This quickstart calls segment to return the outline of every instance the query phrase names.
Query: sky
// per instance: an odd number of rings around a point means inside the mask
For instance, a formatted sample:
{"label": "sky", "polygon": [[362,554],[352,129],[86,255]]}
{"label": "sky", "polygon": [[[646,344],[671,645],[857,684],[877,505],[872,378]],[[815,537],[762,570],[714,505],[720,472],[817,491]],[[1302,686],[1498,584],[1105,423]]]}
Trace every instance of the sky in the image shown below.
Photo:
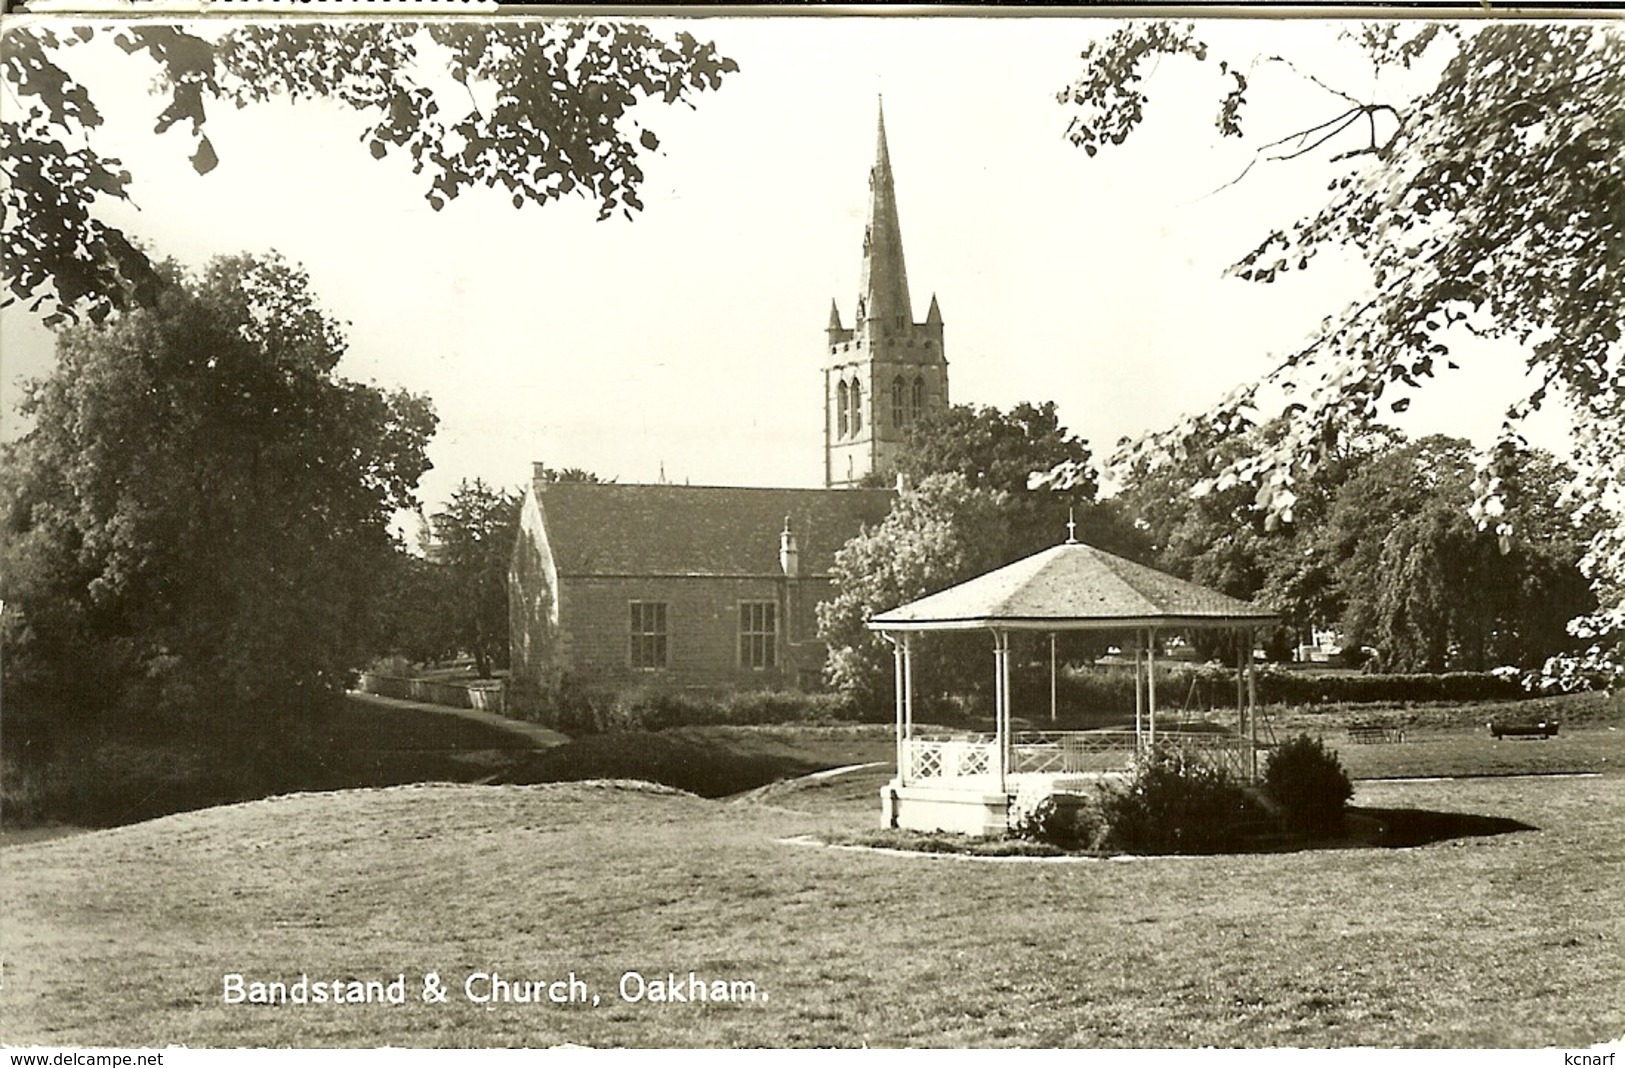
{"label": "sky", "polygon": [[[274,250],[305,267],[326,310],[350,325],[341,375],[430,395],[441,420],[421,494],[432,509],[465,477],[517,488],[536,460],[630,482],[812,487],[822,480],[822,338],[832,297],[852,323],[879,100],[883,99],[908,271],[919,319],[935,294],[943,312],[952,401],[988,406],[1055,400],[1063,423],[1105,454],[1118,439],[1163,429],[1265,371],[1368,285],[1358,265],[1331,255],[1309,272],[1264,287],[1223,275],[1268,232],[1319,206],[1335,168],[1322,158],[1258,165],[1237,182],[1260,144],[1335,114],[1336,100],[1284,64],[1257,60],[1275,54],[1356,95],[1405,88],[1354,58],[1335,21],[1209,21],[1198,26],[1215,51],[1248,63],[1248,139],[1220,139],[1212,122],[1224,84],[1213,62],[1166,58],[1151,72],[1146,125],[1124,145],[1091,157],[1065,141],[1068,112],[1055,97],[1080,71],[1079,51],[1119,25],[1106,17],[847,17],[650,19],[657,31],[688,30],[736,60],[741,70],[687,106],[641,105],[636,118],[660,134],[660,149],[645,160],[644,212],[603,222],[583,199],[515,210],[501,191],[473,190],[436,213],[407,157],[373,160],[360,139],[369,119],[325,101],[213,109],[207,131],[222,162],[206,177],[193,173],[186,131],[151,132],[163,101],[148,92],[152,69],[98,39],[62,58],[92,89],[108,120],[93,143],[130,165],[134,208],[113,204],[103,214],[162,253],[199,267],[214,255]],[[1517,347],[1478,345],[1454,378],[1422,391],[1401,424],[1409,433],[1445,432],[1489,444],[1505,407],[1525,390]],[[0,312],[0,432],[11,438],[26,427],[14,411],[21,379],[50,369],[52,336],[24,310]],[[1564,422],[1549,416],[1530,427],[1535,443],[1563,450]]]}

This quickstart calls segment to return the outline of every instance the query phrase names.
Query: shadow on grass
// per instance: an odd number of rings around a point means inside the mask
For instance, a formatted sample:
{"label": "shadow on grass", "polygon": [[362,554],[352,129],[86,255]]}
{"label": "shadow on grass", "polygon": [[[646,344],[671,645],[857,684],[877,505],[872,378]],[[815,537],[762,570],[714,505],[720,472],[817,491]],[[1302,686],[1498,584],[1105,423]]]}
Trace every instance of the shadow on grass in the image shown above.
{"label": "shadow on grass", "polygon": [[678,728],[659,732],[583,736],[557,748],[532,753],[493,778],[492,782],[522,784],[607,778],[647,780],[710,798],[728,797],[777,782],[848,763],[873,759],[868,746],[852,743],[816,748],[769,736],[724,729]]}
{"label": "shadow on grass", "polygon": [[1512,818],[1407,808],[1365,808],[1349,806],[1342,836],[1314,839],[1286,832],[1243,834],[1221,846],[1206,849],[1165,851],[1132,849],[1066,850],[1049,844],[1014,838],[980,838],[963,834],[892,829],[838,832],[819,837],[823,844],[841,847],[936,854],[947,853],[986,859],[1136,856],[1140,857],[1216,855],[1231,856],[1415,847],[1461,838],[1489,836],[1540,829]]}
{"label": "shadow on grass", "polygon": [[414,710],[379,709],[354,701],[336,701],[323,714],[278,720],[248,718],[228,726],[106,722],[89,729],[48,722],[9,724],[0,795],[7,829],[60,824],[92,828],[124,825],[174,813],[293,792],[394,785],[427,781],[476,782],[523,759],[527,751],[513,751],[514,737],[501,729],[455,717]]}
{"label": "shadow on grass", "polygon": [[383,707],[348,700],[336,702],[321,715],[278,723],[247,719],[226,730],[192,730],[160,724],[140,730],[118,726],[93,735],[64,729],[8,730],[6,760],[0,785],[8,828],[58,824],[108,828],[168,814],[285,793],[390,786],[414,782],[535,783],[606,778],[642,779],[712,798],[726,797],[809,772],[885,758],[891,751],[890,734],[787,729],[679,728],[659,732],[585,736],[552,748],[539,749],[499,727],[428,709]]}
{"label": "shadow on grass", "polygon": [[1375,808],[1350,806],[1347,810],[1347,830],[1352,839],[1364,845],[1388,848],[1415,847],[1458,838],[1491,836],[1540,829],[1518,820],[1487,815],[1404,808]]}

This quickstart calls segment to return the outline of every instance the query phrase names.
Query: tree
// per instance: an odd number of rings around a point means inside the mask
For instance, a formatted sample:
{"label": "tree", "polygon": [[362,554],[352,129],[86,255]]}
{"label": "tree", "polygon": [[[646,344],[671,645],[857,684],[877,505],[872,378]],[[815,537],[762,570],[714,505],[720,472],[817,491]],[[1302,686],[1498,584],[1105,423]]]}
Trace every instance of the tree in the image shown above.
{"label": "tree", "polygon": [[991,406],[956,405],[928,414],[909,428],[895,466],[910,481],[918,481],[932,474],[959,472],[973,488],[1026,494],[1032,472],[1067,462],[1080,469],[1081,477],[1070,487],[1068,495],[1080,500],[1094,500],[1098,487],[1089,468],[1092,456],[1088,444],[1061,425],[1054,401],[1036,406],[1023,401],[1007,413]]}
{"label": "tree", "polygon": [[[1055,545],[1074,531],[1080,540],[1137,559],[1147,555],[1148,542],[1113,502],[1097,502],[1088,444],[1061,425],[1054,402],[1019,404],[1007,413],[993,407],[953,406],[928,416],[910,428],[895,463],[907,486],[883,524],[858,534],[837,553],[832,579],[836,596],[819,607],[820,633],[829,650],[825,676],[838,688],[873,701],[888,696],[893,662],[883,640],[863,627],[870,616]],[[916,676],[931,697],[972,692],[985,686],[991,675],[980,636],[928,635],[920,637]],[[1028,488],[1031,472],[1070,462],[1083,474],[1062,492]]]}
{"label": "tree", "polygon": [[[896,469],[909,484],[918,484],[930,476],[953,473],[962,476],[970,488],[1001,493],[1009,516],[1009,541],[1000,554],[1002,564],[1053,545],[1066,536],[1069,514],[1099,547],[1136,557],[1145,554],[1145,542],[1111,502],[1096,502],[1098,486],[1092,471],[1090,446],[1061,424],[1054,401],[1035,405],[1023,402],[1006,412],[992,406],[956,405],[931,414],[910,427],[896,459]],[[1030,487],[1031,474],[1061,464],[1072,464],[1080,474],[1063,491]],[[886,485],[884,476],[875,476],[869,484]]]}
{"label": "tree", "polygon": [[236,22],[198,34],[174,25],[129,22],[111,30],[82,25],[63,33],[38,20],[12,24],[0,40],[0,75],[15,104],[0,125],[0,222],[9,304],[20,301],[45,313],[47,326],[85,314],[98,322],[114,309],[144,305],[156,297],[164,280],[144,251],[96,215],[104,201],[129,200],[133,178],[121,160],[97,152],[90,134],[104,122],[87,86],[73,74],[69,53],[104,47],[108,38],[128,55],[151,62],[156,86],[165,98],[154,132],[187,123],[193,139],[192,165],[201,175],[219,163],[206,131],[209,105],[222,101],[238,108],[275,99],[324,98],[363,114],[362,141],[376,159],[403,150],[427,181],[426,200],[437,210],[472,186],[501,187],[517,208],[574,195],[596,202],[600,218],[641,210],[642,155],[660,146],[656,132],[631,115],[640,102],[689,103],[738,66],[686,32],[665,40],[641,25],[599,19],[424,23],[360,20]]}
{"label": "tree", "polygon": [[461,481],[443,510],[430,519],[433,536],[430,559],[444,570],[449,601],[444,605],[461,648],[474,657],[479,677],[490,677],[492,664],[506,665],[509,636],[508,571],[518,529],[520,498],[516,494],[489,486],[477,479]]}
{"label": "tree", "polygon": [[[819,636],[829,650],[824,675],[833,686],[870,702],[889,700],[893,667],[891,648],[864,624],[873,615],[974,577],[1056,544],[1059,539],[1046,532],[1042,544],[1030,545],[1030,518],[1012,494],[1000,489],[973,486],[962,472],[929,473],[900,493],[885,521],[854,536],[836,553],[831,573],[832,597],[818,606]],[[926,701],[983,690],[992,679],[990,648],[983,634],[918,635],[914,674]],[[1093,503],[1077,514],[1078,539],[1115,551],[1128,545],[1141,550],[1143,541],[1115,508]],[[1079,639],[1068,644],[1092,650],[1092,643]],[[1027,493],[1030,498],[1051,498],[1049,494]]]}
{"label": "tree", "polygon": [[104,325],[67,328],[58,335],[58,367],[28,387],[21,410],[33,419],[33,431],[6,447],[1,499],[0,594],[5,599],[10,693],[20,704],[79,701],[83,712],[154,709],[165,714],[246,714],[314,708],[378,649],[377,598],[398,547],[389,526],[397,511],[410,508],[436,418],[427,399],[345,381],[333,372],[345,346],[341,329],[318,308],[304,273],[275,257],[218,259],[196,278],[162,264],[163,285],[152,307],[124,312]]}
{"label": "tree", "polygon": [[401,657],[415,665],[448,660],[456,656],[464,642],[459,622],[447,608],[455,602],[458,592],[448,569],[404,548],[396,553],[376,611],[381,636],[379,650],[382,655]]}
{"label": "tree", "polygon": [[1471,447],[1466,441],[1435,436],[1393,447],[1365,462],[1340,490],[1322,525],[1307,536],[1308,553],[1333,575],[1342,607],[1341,625],[1347,644],[1377,648],[1382,669],[1396,671],[1484,670],[1507,664],[1532,666],[1572,645],[1564,621],[1596,606],[1578,563],[1589,532],[1575,528],[1557,495],[1569,476],[1546,454],[1527,450],[1503,460],[1502,467],[1512,473],[1502,492],[1508,503],[1507,518],[1522,534],[1505,552],[1493,531],[1480,531],[1468,513],[1475,471]]}
{"label": "tree", "polygon": [[[861,531],[836,552],[832,566],[833,597],[817,605],[819,636],[828,649],[825,676],[834,687],[871,703],[881,702],[892,692],[892,653],[881,637],[864,626],[869,617],[1002,565],[1009,539],[1008,497],[1003,491],[974,488],[960,472],[930,474],[902,492],[881,525]],[[964,692],[979,687],[991,673],[991,656],[977,655],[984,643],[979,635],[927,635],[915,657],[915,677],[926,693]]]}
{"label": "tree", "polygon": [[575,467],[552,468],[543,464],[538,467],[536,478],[547,484],[574,483],[602,484],[615,482],[614,478],[606,479],[589,470]]}
{"label": "tree", "polygon": [[[1625,33],[1616,25],[1498,23],[1370,25],[1347,35],[1378,72],[1417,71],[1435,62],[1439,74],[1408,95],[1357,94],[1305,74],[1334,99],[1325,121],[1259,147],[1259,161],[1285,161],[1323,150],[1348,169],[1331,185],[1325,205],[1307,218],[1274,229],[1230,269],[1240,278],[1267,284],[1333,248],[1357,252],[1371,271],[1373,293],[1326,318],[1323,329],[1259,381],[1239,388],[1210,410],[1135,444],[1119,460],[1143,455],[1182,461],[1201,432],[1222,437],[1252,425],[1258,407],[1279,394],[1291,419],[1287,433],[1258,452],[1229,460],[1210,485],[1254,484],[1270,525],[1289,518],[1297,486],[1325,462],[1332,443],[1388,410],[1401,410],[1410,400],[1389,391],[1417,386],[1467,358],[1463,337],[1511,338],[1525,347],[1537,387],[1507,411],[1500,446],[1521,445],[1521,420],[1554,396],[1568,406],[1578,426],[1576,496],[1582,516],[1606,511],[1583,561],[1603,608],[1577,624],[1575,632],[1594,639],[1593,662],[1625,678],[1625,529],[1616,487],[1625,483],[1625,275],[1617,269],[1625,254]],[[1142,67],[1164,56],[1208,60],[1209,50],[1192,26],[1148,23],[1129,25],[1082,53],[1084,73],[1058,97],[1072,112],[1068,135],[1090,155],[1125,141],[1144,119],[1148,102]],[[1517,533],[1505,517],[1506,447],[1481,457],[1470,514],[1476,526],[1509,540]],[[1240,136],[1251,71],[1224,59],[1217,126],[1225,136]],[[1064,485],[1074,474],[1064,466],[1051,470],[1051,481]],[[1275,56],[1260,63],[1290,65]]]}
{"label": "tree", "polygon": [[[1342,606],[1329,562],[1312,548],[1321,523],[1343,483],[1364,463],[1397,440],[1396,432],[1377,426],[1359,438],[1336,442],[1334,455],[1298,487],[1291,521],[1270,532],[1264,515],[1256,506],[1257,490],[1239,482],[1213,489],[1213,476],[1228,463],[1264,448],[1285,430],[1285,419],[1278,420],[1223,439],[1204,440],[1188,451],[1183,463],[1156,464],[1143,455],[1123,476],[1126,482],[1116,502],[1152,540],[1157,567],[1235,597],[1261,602],[1282,614],[1284,626],[1263,641],[1272,655],[1285,660],[1298,640],[1314,628],[1329,626],[1341,618]],[[1190,636],[1200,655],[1231,661],[1234,655],[1232,636],[1218,632],[1198,631]]]}

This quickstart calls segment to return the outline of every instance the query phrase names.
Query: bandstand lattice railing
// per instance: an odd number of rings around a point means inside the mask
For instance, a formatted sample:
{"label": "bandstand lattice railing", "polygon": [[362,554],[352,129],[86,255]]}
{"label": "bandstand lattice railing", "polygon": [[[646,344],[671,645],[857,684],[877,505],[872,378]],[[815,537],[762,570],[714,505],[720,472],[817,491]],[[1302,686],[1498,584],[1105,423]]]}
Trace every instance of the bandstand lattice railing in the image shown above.
{"label": "bandstand lattice railing", "polygon": [[[1015,732],[1012,736],[1006,771],[1009,776],[1043,775],[1048,776],[1098,775],[1127,772],[1147,743],[1132,730]],[[950,779],[989,779],[996,774],[998,737],[989,733],[925,734],[904,738],[900,778],[903,783],[933,783],[947,786]],[[1268,745],[1227,733],[1171,730],[1158,733],[1158,742],[1174,747],[1193,760],[1242,779],[1251,777],[1253,766],[1252,753],[1266,751]]]}

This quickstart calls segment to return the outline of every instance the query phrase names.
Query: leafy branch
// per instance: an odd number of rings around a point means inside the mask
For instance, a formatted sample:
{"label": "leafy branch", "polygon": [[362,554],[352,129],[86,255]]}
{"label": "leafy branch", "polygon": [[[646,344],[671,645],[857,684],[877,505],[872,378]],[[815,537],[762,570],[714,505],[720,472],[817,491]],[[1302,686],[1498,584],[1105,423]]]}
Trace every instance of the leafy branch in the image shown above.
{"label": "leafy branch", "polygon": [[[24,302],[53,325],[85,315],[97,322],[115,310],[151,302],[159,283],[145,252],[94,216],[101,197],[127,200],[132,178],[118,160],[65,144],[103,121],[87,87],[71,75],[64,52],[104,32],[128,55],[153,65],[155,90],[162,97],[153,132],[185,127],[193,137],[190,162],[203,175],[220,163],[207,132],[209,106],[222,101],[240,109],[279,98],[332,100],[365,116],[361,140],[376,159],[403,149],[429,184],[424,197],[436,211],[473,186],[504,187],[516,208],[576,196],[596,203],[599,219],[641,211],[642,156],[659,148],[659,137],[636,117],[640,103],[693,105],[696,94],[717,89],[738,64],[685,32],[664,40],[641,25],[599,19],[413,23],[358,19],[349,21],[242,23],[211,38],[176,25],[134,24],[103,32],[82,25],[69,37],[34,23],[7,28],[0,51],[0,78],[18,105],[18,118],[1,122],[0,232],[4,239],[7,304]],[[450,109],[412,72],[441,63],[470,99],[468,111]],[[495,105],[484,113],[473,95],[473,85],[488,86]]]}

